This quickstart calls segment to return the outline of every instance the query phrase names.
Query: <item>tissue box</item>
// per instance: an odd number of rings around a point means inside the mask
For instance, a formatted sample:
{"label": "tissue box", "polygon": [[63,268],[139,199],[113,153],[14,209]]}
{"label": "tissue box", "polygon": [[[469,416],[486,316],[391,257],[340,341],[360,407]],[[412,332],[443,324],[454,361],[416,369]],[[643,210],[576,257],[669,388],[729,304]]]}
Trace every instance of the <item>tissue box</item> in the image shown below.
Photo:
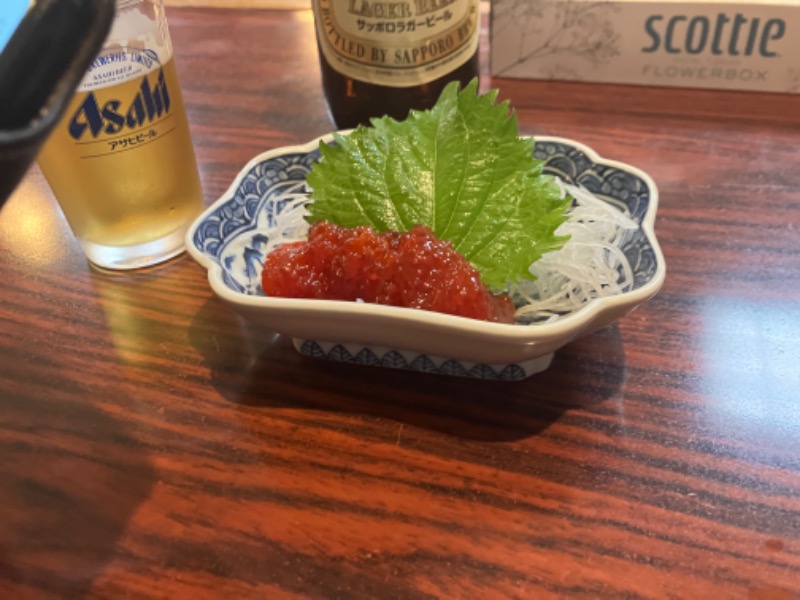
{"label": "tissue box", "polygon": [[596,82],[800,93],[800,4],[795,0],[760,2],[715,2],[619,0],[614,1],[566,0],[493,0],[491,17],[491,75],[499,77],[558,80],[576,80]]}

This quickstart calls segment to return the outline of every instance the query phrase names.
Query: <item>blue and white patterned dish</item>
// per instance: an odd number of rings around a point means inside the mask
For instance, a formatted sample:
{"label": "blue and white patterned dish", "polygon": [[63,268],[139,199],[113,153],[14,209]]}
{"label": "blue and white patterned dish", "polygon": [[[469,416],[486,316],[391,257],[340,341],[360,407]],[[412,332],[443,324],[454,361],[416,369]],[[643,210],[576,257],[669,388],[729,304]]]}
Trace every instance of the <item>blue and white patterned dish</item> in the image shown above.
{"label": "blue and white patterned dish", "polygon": [[657,187],[648,175],[634,167],[600,158],[593,150],[579,143],[555,137],[537,137],[534,155],[545,162],[545,172],[560,176],[566,182],[582,185],[595,195],[623,209],[641,226],[622,248],[634,269],[634,284],[628,292],[594,300],[554,322],[519,325],[498,324],[413,309],[340,301],[276,298],[264,296],[260,285],[263,251],[273,216],[282,206],[276,204],[287,187],[303,181],[318,156],[319,143],[332,141],[329,135],[303,145],[272,150],[255,157],[238,175],[227,192],[200,216],[187,232],[187,246],[191,255],[207,269],[211,288],[246,318],[293,338],[296,349],[304,355],[351,363],[498,380],[519,380],[547,368],[555,351],[572,340],[603,327],[618,319],[659,291],[665,276],[665,263],[653,230],[658,198]]}

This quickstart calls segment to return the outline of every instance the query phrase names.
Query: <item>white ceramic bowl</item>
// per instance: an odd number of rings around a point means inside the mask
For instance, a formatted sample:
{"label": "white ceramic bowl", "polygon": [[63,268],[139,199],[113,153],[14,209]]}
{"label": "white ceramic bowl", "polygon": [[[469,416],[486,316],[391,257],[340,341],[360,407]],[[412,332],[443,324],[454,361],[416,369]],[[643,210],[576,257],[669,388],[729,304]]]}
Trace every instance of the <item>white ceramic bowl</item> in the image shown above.
{"label": "white ceramic bowl", "polygon": [[211,289],[246,318],[292,338],[297,349],[305,355],[347,362],[489,379],[518,380],[547,368],[555,351],[576,338],[592,332],[617,320],[659,291],[665,276],[665,263],[653,230],[658,198],[657,187],[648,175],[633,167],[599,157],[593,150],[579,143],[555,137],[536,137],[534,156],[545,161],[545,172],[559,176],[566,182],[582,185],[599,197],[624,209],[641,227],[622,247],[634,270],[634,285],[622,294],[595,299],[554,322],[523,325],[498,324],[420,310],[354,302],[266,297],[260,287],[262,257],[259,251],[278,202],[287,186],[303,181],[319,155],[319,142],[332,140],[329,135],[306,144],[272,150],[255,157],[240,172],[226,193],[198,218],[187,233],[188,252],[207,270]]}

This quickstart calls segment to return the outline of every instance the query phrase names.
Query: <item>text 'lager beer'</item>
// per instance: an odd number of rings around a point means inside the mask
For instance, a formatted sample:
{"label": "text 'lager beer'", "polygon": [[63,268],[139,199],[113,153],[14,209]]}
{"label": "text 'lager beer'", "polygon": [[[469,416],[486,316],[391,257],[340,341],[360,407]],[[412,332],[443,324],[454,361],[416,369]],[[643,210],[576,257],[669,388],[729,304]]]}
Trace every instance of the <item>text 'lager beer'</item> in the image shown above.
{"label": "text 'lager beer'", "polygon": [[324,91],[331,115],[338,128],[345,129],[368,123],[370,118],[388,115],[398,119],[406,118],[410,109],[432,108],[448,81],[459,80],[463,86],[479,74],[478,42],[480,25],[479,0],[312,0]]}
{"label": "text 'lager beer'", "polygon": [[60,124],[45,145],[38,160],[70,226],[91,261],[107,268],[132,268],[160,262],[183,251],[186,228],[203,208],[202,193],[192,144],[161,0],[119,0],[117,17],[110,37],[103,50],[93,63]]}

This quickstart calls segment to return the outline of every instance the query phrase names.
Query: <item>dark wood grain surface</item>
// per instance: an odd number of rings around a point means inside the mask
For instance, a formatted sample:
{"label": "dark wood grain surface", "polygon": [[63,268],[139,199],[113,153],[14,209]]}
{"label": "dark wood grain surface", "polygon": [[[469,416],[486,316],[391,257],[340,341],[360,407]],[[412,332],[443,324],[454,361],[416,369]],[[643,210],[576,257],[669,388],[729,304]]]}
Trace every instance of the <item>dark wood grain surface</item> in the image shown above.
{"label": "dark wood grain surface", "polygon": [[[298,356],[286,339],[246,325],[211,293],[204,271],[187,256],[149,270],[126,274],[102,273],[87,265],[40,173],[34,168],[0,214],[0,598],[535,598],[735,598],[800,599],[800,156],[800,96],[484,79],[481,85],[496,87],[517,108],[523,133],[557,135],[582,141],[608,157],[633,164],[652,174],[662,193],[657,228],[669,269],[662,293],[620,322],[563,348],[547,371],[521,383],[489,383],[327,363]],[[249,158],[267,149],[307,141],[332,129],[323,103],[310,13],[175,9],[169,18],[208,204],[218,197]]]}

